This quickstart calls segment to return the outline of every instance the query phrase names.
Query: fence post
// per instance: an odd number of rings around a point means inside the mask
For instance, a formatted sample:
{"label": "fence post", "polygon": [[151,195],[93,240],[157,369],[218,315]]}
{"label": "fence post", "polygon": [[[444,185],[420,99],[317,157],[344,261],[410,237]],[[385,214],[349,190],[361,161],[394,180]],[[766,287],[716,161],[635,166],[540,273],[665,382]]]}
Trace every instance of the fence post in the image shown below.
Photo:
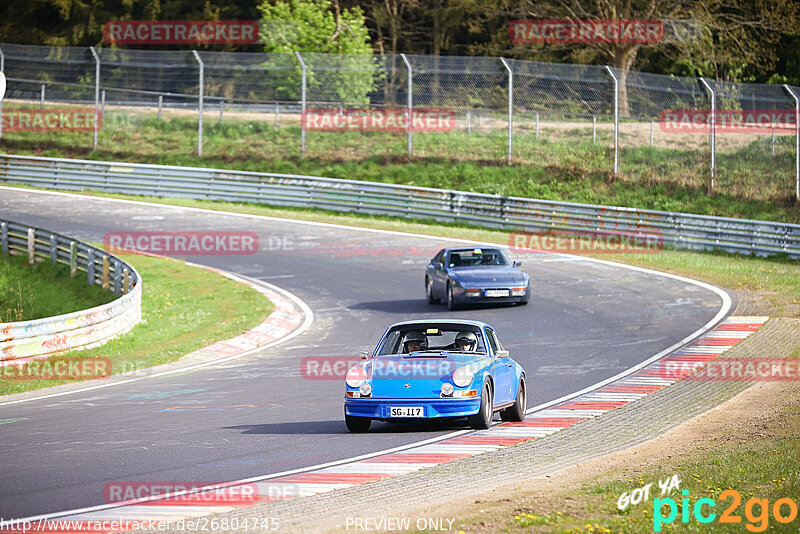
{"label": "fence post", "polygon": [[596,120],[596,116],[593,116],[592,119],[593,123],[592,138],[592,142],[595,143],[596,141],[596,127],[597,123]]}
{"label": "fence post", "polygon": [[198,64],[199,68],[198,91],[198,156],[202,156],[203,134],[203,107],[204,85],[204,65],[199,55],[196,50],[192,50],[194,57]]}
{"label": "fence post", "polygon": [[713,190],[715,186],[716,154],[715,139],[716,135],[716,94],[714,90],[704,77],[700,77],[699,80],[708,93],[711,101],[711,113],[710,136],[711,162],[711,189]]}
{"label": "fence post", "polygon": [[40,89],[40,110],[44,109],[45,98],[45,94],[46,84],[42,83]]}
{"label": "fence post", "polygon": [[513,149],[513,72],[505,58],[501,57],[500,59],[508,73],[509,78],[508,79],[508,148],[507,161],[510,165],[512,161]]}
{"label": "fence post", "polygon": [[77,270],[77,245],[75,241],[71,241],[70,244],[70,277],[72,277],[76,274]]}
{"label": "fence post", "polygon": [[0,225],[0,253],[4,254],[8,254],[9,243],[8,238],[8,223],[2,222]]}
{"label": "fence post", "polygon": [[305,156],[306,140],[306,124],[305,117],[306,113],[307,81],[307,66],[300,53],[301,52],[295,52],[297,58],[300,64],[302,73],[301,78],[301,115],[300,119],[301,125],[301,154]]}
{"label": "fence post", "polygon": [[400,54],[407,68],[407,112],[408,116],[407,120],[408,138],[407,144],[408,156],[411,157],[413,152],[413,69],[405,54]]}
{"label": "fence post", "polygon": [[28,228],[27,233],[27,243],[28,263],[32,266],[35,262],[35,228]]}
{"label": "fence post", "polygon": [[87,285],[94,285],[95,281],[95,266],[94,249],[89,247],[87,254]]}
{"label": "fence post", "polygon": [[224,99],[221,99],[219,103],[219,124],[222,124],[223,120],[223,113],[224,103]]}
{"label": "fence post", "polygon": [[93,142],[93,150],[97,150],[98,146],[99,109],[100,87],[100,74],[101,66],[99,57],[93,45],[90,49],[95,61],[95,92],[94,115]]}
{"label": "fence post", "polygon": [[106,91],[104,88],[101,92],[101,99],[100,116],[103,121],[104,119],[104,113],[106,97]]}
{"label": "fence post", "polygon": [[158,98],[158,111],[157,120],[160,122],[162,119],[162,117],[163,95],[159,95]]}
{"label": "fence post", "polygon": [[796,192],[796,200],[800,203],[800,99],[793,89],[785,83],[783,86],[795,102],[795,147],[796,151],[795,158],[795,170]]}
{"label": "fence post", "polygon": [[614,84],[614,170],[613,172],[615,176],[618,172],[619,150],[618,142],[619,132],[619,80],[611,67],[605,66],[606,70],[612,79]]}
{"label": "fence post", "polygon": [[[2,135],[3,131],[2,129],[3,119],[3,102],[4,96],[0,94],[0,139],[2,139]],[[0,73],[5,74],[4,67],[4,54],[0,48]]]}

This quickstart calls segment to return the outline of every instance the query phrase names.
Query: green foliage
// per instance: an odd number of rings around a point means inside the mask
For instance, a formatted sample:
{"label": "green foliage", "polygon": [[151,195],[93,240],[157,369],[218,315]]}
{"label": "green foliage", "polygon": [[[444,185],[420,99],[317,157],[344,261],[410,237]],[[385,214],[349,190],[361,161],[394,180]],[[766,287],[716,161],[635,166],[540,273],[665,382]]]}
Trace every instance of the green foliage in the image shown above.
{"label": "green foliage", "polygon": [[[333,12],[330,0],[298,0],[280,1],[274,4],[266,0],[260,6],[262,28],[260,34],[266,53],[287,53],[302,52],[309,53],[304,58],[307,64],[307,98],[311,101],[332,101],[353,104],[369,104],[368,93],[372,92],[379,78],[377,65],[374,58],[364,15],[360,7]],[[285,76],[276,82],[275,91],[281,99],[296,100],[301,82],[302,71],[296,60],[294,66],[285,72]],[[288,59],[284,56],[277,55],[269,59],[265,66],[275,68],[278,62],[285,65]],[[321,61],[316,60],[315,53],[340,54],[336,56],[327,56]]]}

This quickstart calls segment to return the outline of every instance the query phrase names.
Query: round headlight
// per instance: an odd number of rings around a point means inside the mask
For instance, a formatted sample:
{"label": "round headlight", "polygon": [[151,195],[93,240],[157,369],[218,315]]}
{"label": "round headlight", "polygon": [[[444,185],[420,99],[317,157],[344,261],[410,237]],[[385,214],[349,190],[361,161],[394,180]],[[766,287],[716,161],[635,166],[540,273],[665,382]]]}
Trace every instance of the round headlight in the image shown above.
{"label": "round headlight", "polygon": [[448,382],[442,384],[441,389],[441,394],[445,396],[449,396],[452,395],[454,390],[453,385]]}
{"label": "round headlight", "polygon": [[358,388],[365,383],[367,378],[367,374],[363,366],[357,365],[348,370],[346,377],[346,384],[350,387],[354,388]]}
{"label": "round headlight", "polygon": [[462,366],[455,371],[453,375],[453,381],[455,385],[461,387],[465,387],[469,385],[473,380],[475,372],[471,366]]}
{"label": "round headlight", "polygon": [[359,388],[360,395],[363,397],[370,396],[371,394],[371,385],[368,383],[363,383]]}

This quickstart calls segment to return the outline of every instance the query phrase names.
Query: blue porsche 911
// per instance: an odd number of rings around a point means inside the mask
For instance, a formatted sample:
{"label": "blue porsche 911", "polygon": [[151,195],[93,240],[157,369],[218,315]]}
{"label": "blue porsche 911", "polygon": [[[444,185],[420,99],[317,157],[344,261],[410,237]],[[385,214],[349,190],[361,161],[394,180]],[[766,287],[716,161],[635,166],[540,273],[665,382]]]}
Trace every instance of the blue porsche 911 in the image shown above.
{"label": "blue porsche 911", "polygon": [[364,361],[350,368],[346,375],[344,412],[347,428],[354,432],[367,432],[373,419],[399,422],[425,419],[466,418],[471,427],[477,429],[489,428],[495,412],[499,412],[503,421],[522,421],[525,416],[527,393],[524,370],[502,346],[494,328],[484,322],[444,319],[407,321],[390,326],[372,353],[362,352]]}
{"label": "blue porsche 911", "polygon": [[516,303],[524,305],[529,303],[531,296],[530,276],[519,269],[520,262],[512,262],[501,248],[473,248],[446,248],[439,251],[426,267],[425,282],[427,300],[430,305],[445,299],[449,309],[453,310],[464,304],[479,303]]}

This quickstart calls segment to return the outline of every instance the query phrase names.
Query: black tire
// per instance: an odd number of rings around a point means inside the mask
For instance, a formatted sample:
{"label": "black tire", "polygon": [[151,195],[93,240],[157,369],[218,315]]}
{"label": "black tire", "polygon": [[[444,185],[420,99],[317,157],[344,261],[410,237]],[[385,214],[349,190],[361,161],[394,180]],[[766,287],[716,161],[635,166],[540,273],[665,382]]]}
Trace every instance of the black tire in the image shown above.
{"label": "black tire", "polygon": [[457,309],[458,307],[454,299],[453,291],[452,286],[449,282],[447,288],[447,302],[448,310],[452,311]]}
{"label": "black tire", "polygon": [[500,416],[503,421],[514,421],[516,422],[523,421],[525,417],[525,413],[527,406],[527,387],[523,376],[520,380],[515,404],[508,408],[500,411]]}
{"label": "black tire", "polygon": [[468,417],[469,426],[474,429],[488,429],[491,425],[493,414],[493,405],[492,390],[488,383],[484,385],[481,396],[481,402],[479,412],[475,415]]}
{"label": "black tire", "polygon": [[360,433],[367,432],[371,425],[371,419],[369,418],[352,416],[345,414],[345,420],[347,428],[352,432],[356,433]]}
{"label": "black tire", "polygon": [[441,298],[435,298],[433,295],[432,279],[426,277],[426,295],[428,304],[436,304],[440,302]]}

